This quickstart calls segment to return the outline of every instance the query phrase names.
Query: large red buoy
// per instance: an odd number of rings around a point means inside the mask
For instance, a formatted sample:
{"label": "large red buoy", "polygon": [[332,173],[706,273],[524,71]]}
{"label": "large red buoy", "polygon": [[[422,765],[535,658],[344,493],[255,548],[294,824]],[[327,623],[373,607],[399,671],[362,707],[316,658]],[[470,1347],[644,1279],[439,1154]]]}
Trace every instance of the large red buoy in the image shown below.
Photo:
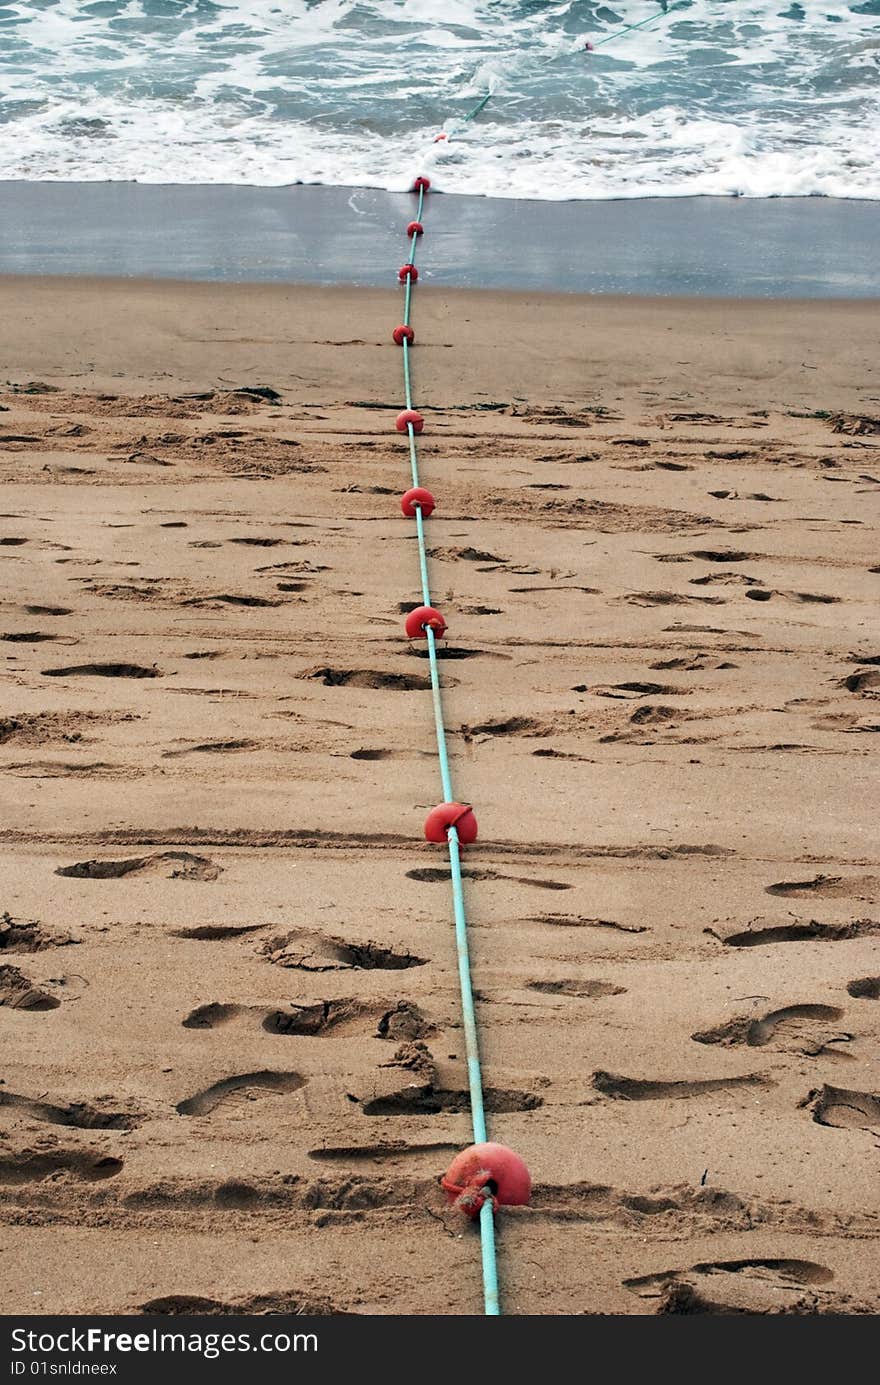
{"label": "large red buoy", "polygon": [[399,280],[404,283],[408,277],[413,282],[418,281],[418,269],[412,262],[408,262],[400,267],[398,274]]}
{"label": "large red buoy", "polygon": [[449,1201],[472,1218],[478,1216],[488,1191],[495,1205],[525,1205],[530,1201],[531,1181],[527,1166],[520,1156],[506,1146],[491,1142],[469,1146],[455,1157],[441,1182]]}
{"label": "large red buoy", "polygon": [[411,638],[427,638],[426,628],[430,627],[438,638],[442,638],[446,631],[447,627],[445,620],[441,613],[433,607],[422,605],[409,612],[405,620],[405,632]]}
{"label": "large red buoy", "polygon": [[414,432],[419,433],[423,432],[424,422],[423,416],[418,411],[411,409],[403,410],[397,417],[396,422],[396,430],[402,433],[407,431],[408,426],[412,426]]}
{"label": "large red buoy", "polygon": [[401,508],[404,515],[408,518],[414,518],[417,510],[421,511],[423,517],[429,517],[436,507],[436,502],[431,492],[423,487],[413,487],[401,497]]}
{"label": "large red buoy", "polygon": [[412,327],[408,325],[399,325],[392,332],[393,341],[401,347],[405,339],[411,345],[414,341],[414,331]]}
{"label": "large red buoy", "polygon": [[449,827],[455,826],[459,840],[464,846],[473,843],[478,836],[478,827],[476,818],[470,805],[458,803],[443,803],[432,809],[426,819],[424,828],[426,840],[438,843],[447,843]]}
{"label": "large red buoy", "polygon": [[412,188],[412,191],[417,192],[421,190],[427,192],[430,188],[431,184],[429,179],[424,176],[419,176],[415,178]]}
{"label": "large red buoy", "polygon": [[420,236],[423,234],[424,230],[422,223],[416,220],[412,220],[408,225],[406,229],[406,233],[408,237],[412,237],[413,235]]}

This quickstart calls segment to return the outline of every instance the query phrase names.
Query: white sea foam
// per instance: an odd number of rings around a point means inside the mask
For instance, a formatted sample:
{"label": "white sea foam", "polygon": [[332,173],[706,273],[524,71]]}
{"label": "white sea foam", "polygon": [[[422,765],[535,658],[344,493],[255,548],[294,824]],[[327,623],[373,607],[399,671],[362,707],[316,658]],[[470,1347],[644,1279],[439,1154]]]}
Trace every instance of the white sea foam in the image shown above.
{"label": "white sea foam", "polygon": [[[438,190],[535,199],[713,195],[880,198],[880,0],[841,4],[771,0],[684,0],[668,17],[607,44],[600,42],[622,24],[655,14],[655,0],[630,0],[614,5],[575,0],[537,5],[528,0],[401,0],[104,0],[9,1],[0,10],[0,178],[282,185],[296,182],[404,189],[417,171],[429,172]],[[485,111],[470,124],[461,119],[488,89],[495,94]],[[583,51],[587,36],[598,45],[593,53]],[[433,143],[444,128],[453,138]]]}

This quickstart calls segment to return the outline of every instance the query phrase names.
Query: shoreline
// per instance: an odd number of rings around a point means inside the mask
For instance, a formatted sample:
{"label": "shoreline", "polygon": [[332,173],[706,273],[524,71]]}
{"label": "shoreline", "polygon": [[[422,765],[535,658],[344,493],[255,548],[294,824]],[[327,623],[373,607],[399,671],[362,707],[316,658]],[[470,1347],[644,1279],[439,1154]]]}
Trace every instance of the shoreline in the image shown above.
{"label": "shoreline", "polygon": [[[880,265],[873,250],[880,232],[880,202],[815,198],[661,198],[552,202],[438,194],[432,205],[431,252],[423,279],[436,286],[671,297],[854,299],[880,297]],[[342,284],[373,288],[394,281],[396,261],[406,258],[408,247],[401,230],[413,205],[412,195],[365,188],[21,182],[4,182],[0,216],[0,274],[136,277],[205,282]]]}

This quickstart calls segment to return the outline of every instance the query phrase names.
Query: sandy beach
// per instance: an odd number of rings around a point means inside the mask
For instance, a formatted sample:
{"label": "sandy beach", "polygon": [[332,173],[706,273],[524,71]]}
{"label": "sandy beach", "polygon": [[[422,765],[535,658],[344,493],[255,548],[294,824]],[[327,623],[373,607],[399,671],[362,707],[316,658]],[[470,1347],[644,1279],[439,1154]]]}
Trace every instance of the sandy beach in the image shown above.
{"label": "sandy beach", "polygon": [[[403,638],[402,614],[419,600],[415,539],[397,504],[409,484],[406,446],[392,425],[401,402],[400,353],[389,340],[401,303],[394,290],[18,277],[0,279],[0,441],[3,677],[0,710],[0,1287],[6,1313],[266,1312],[476,1314],[482,1310],[478,1236],[446,1207],[437,1180],[470,1134],[448,870],[421,825],[440,795],[426,659]],[[589,297],[420,287],[416,306],[415,397],[426,416],[421,468],[440,505],[429,524],[433,592],[451,627],[442,665],[456,791],[478,811],[481,837],[465,859],[491,1135],[524,1155],[535,1185],[532,1205],[501,1216],[498,1260],[508,1314],[876,1313],[880,882],[878,848],[880,380],[877,374],[877,303]]]}

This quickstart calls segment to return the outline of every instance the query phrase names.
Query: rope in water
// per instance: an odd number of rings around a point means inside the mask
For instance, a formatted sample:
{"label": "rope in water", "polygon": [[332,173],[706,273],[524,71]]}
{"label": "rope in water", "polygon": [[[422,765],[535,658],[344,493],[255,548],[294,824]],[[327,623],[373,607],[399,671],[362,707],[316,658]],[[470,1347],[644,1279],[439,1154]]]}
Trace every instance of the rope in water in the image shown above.
{"label": "rope in water", "polygon": [[[674,11],[688,6],[690,0],[675,0],[675,3],[665,5],[658,13],[652,14],[641,20],[618,28],[601,38],[587,43],[585,47],[587,51],[592,51],[629,33],[657,23],[668,18]],[[490,89],[474,107],[457,121],[449,125],[448,130],[436,139],[450,141],[453,134],[478,116],[497,93]],[[562,58],[572,56],[572,50],[568,49],[544,61],[542,67],[557,62]]]}
{"label": "rope in water", "polygon": [[597,48],[620,37],[625,34],[661,21],[667,17],[673,11],[683,7],[687,7],[689,0],[678,0],[673,4],[664,6],[659,13],[651,15],[644,19],[619,28],[600,39],[590,44],[591,49]]}
{"label": "rope in water", "polygon": [[[451,874],[459,976],[466,1048],[472,1124],[474,1144],[479,1144],[487,1140],[481,1064],[472,982],[461,865],[459,831],[453,822],[446,830]],[[454,803],[442,703],[435,630],[428,624],[424,628],[427,641],[438,756],[444,803]],[[500,1315],[500,1307],[492,1198],[487,1196],[480,1209],[480,1227],[485,1315]],[[422,596],[425,608],[431,608],[431,600],[422,502],[412,503],[416,527]],[[404,389],[407,410],[413,411],[412,380],[409,337],[402,335]],[[413,488],[420,488],[420,480],[415,425],[410,420],[406,425]],[[414,275],[406,273],[403,326],[410,329]],[[425,179],[418,180],[418,207],[414,225],[421,226],[425,195]],[[406,264],[414,267],[416,248],[421,229],[411,233],[410,255]]]}

